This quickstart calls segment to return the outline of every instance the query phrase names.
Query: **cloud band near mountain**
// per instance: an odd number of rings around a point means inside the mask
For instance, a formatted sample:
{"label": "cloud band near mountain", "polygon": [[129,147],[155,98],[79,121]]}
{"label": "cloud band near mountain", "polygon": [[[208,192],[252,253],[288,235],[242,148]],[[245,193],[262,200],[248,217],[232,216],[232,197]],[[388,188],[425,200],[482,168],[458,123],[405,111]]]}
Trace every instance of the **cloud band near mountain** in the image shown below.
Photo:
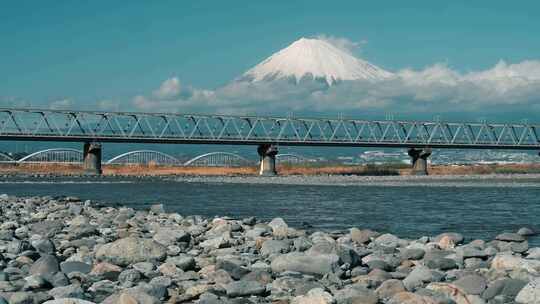
{"label": "cloud band near mountain", "polygon": [[152,95],[134,97],[133,104],[138,110],[153,110],[181,112],[234,113],[254,113],[321,112],[329,114],[340,112],[345,113],[360,113],[364,111],[402,113],[431,113],[435,114],[480,112],[486,114],[513,111],[527,112],[536,117],[540,112],[540,61],[532,60],[509,65],[502,60],[492,68],[478,72],[460,73],[443,64],[436,64],[421,70],[406,69],[396,72],[393,77],[377,81],[363,80],[351,80],[341,81],[329,87],[325,81],[305,80],[298,82],[286,78],[270,81],[249,82],[245,81],[235,81],[224,87],[213,90],[203,90],[181,85],[180,81],[174,77],[165,81]]}

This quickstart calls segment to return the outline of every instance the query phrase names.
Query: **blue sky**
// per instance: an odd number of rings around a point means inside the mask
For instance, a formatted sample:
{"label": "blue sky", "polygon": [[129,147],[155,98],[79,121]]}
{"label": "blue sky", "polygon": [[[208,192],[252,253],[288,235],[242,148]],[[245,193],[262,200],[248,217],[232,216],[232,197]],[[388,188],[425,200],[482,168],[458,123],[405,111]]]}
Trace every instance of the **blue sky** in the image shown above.
{"label": "blue sky", "polygon": [[[2,106],[21,105],[46,105],[59,100],[70,100],[65,105],[80,108],[101,100],[125,104],[129,109],[134,96],[148,96],[166,80],[176,76],[183,84],[211,91],[223,86],[271,54],[303,36],[327,35],[365,42],[357,53],[360,57],[391,71],[409,68],[420,71],[437,63],[443,63],[452,71],[463,73],[488,70],[503,58],[508,64],[540,59],[540,17],[540,1],[446,1],[380,1],[369,3],[361,1],[185,1],[6,1],[0,5],[1,26],[0,69],[3,75],[0,84],[0,101]],[[519,101],[526,109],[537,96],[528,96],[539,87],[528,88],[527,103]]]}

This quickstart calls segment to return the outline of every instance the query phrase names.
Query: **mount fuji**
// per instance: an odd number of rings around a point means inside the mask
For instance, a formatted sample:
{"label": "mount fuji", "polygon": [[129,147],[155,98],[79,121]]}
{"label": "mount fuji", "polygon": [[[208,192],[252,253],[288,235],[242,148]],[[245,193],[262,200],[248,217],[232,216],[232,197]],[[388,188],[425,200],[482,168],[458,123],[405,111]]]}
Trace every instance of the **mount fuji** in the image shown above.
{"label": "mount fuji", "polygon": [[394,77],[394,74],[367,62],[352,55],[348,52],[337,47],[325,40],[321,39],[317,39],[301,38],[285,48],[275,53],[254,67],[243,74],[237,81],[246,81],[252,83],[285,79],[292,80],[298,83],[309,80],[317,80],[324,81],[329,87],[342,81],[356,80],[375,81],[383,80]]}

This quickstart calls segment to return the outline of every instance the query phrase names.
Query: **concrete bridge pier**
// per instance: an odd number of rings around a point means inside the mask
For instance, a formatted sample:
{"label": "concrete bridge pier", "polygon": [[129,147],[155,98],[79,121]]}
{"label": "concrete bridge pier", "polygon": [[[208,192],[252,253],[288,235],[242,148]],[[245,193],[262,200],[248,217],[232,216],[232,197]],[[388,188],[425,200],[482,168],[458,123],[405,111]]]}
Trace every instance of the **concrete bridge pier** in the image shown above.
{"label": "concrete bridge pier", "polygon": [[101,175],[102,173],[101,163],[102,159],[102,151],[101,144],[95,143],[85,142],[84,144],[83,153],[84,163],[83,167],[86,174],[95,175]]}
{"label": "concrete bridge pier", "polygon": [[412,175],[428,175],[428,163],[427,161],[432,152],[430,148],[418,149],[412,148],[408,150],[408,154],[411,158],[412,168]]}
{"label": "concrete bridge pier", "polygon": [[278,154],[278,150],[276,146],[271,144],[263,144],[259,145],[257,151],[260,157],[260,166],[259,175],[264,176],[273,176],[277,175],[276,164],[276,155]]}

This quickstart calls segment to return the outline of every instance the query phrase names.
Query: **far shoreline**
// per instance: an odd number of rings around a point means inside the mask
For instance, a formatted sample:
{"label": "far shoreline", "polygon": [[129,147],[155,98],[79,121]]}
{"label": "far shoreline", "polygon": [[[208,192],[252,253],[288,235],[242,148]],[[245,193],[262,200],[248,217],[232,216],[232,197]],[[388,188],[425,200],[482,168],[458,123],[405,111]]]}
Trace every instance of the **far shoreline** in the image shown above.
{"label": "far shoreline", "polygon": [[[129,165],[103,165],[103,176],[127,176],[139,177],[143,176],[170,177],[184,176],[189,177],[232,176],[250,177],[258,176],[258,166],[232,167],[194,167],[172,166],[162,166],[154,164],[140,165]],[[406,164],[372,164],[362,165],[316,164],[286,165],[277,166],[278,176],[350,176],[373,177],[401,177],[408,176],[417,179],[422,177],[411,175],[412,167]],[[522,163],[517,164],[478,164],[456,165],[429,165],[429,178],[438,177],[455,177],[462,178],[472,176],[486,176],[490,175],[503,176],[509,176],[516,179],[521,175],[529,176],[540,175],[540,163]],[[81,164],[26,164],[22,165],[2,164],[0,168],[0,175],[10,176],[39,175],[64,176],[79,176],[86,175]]]}

